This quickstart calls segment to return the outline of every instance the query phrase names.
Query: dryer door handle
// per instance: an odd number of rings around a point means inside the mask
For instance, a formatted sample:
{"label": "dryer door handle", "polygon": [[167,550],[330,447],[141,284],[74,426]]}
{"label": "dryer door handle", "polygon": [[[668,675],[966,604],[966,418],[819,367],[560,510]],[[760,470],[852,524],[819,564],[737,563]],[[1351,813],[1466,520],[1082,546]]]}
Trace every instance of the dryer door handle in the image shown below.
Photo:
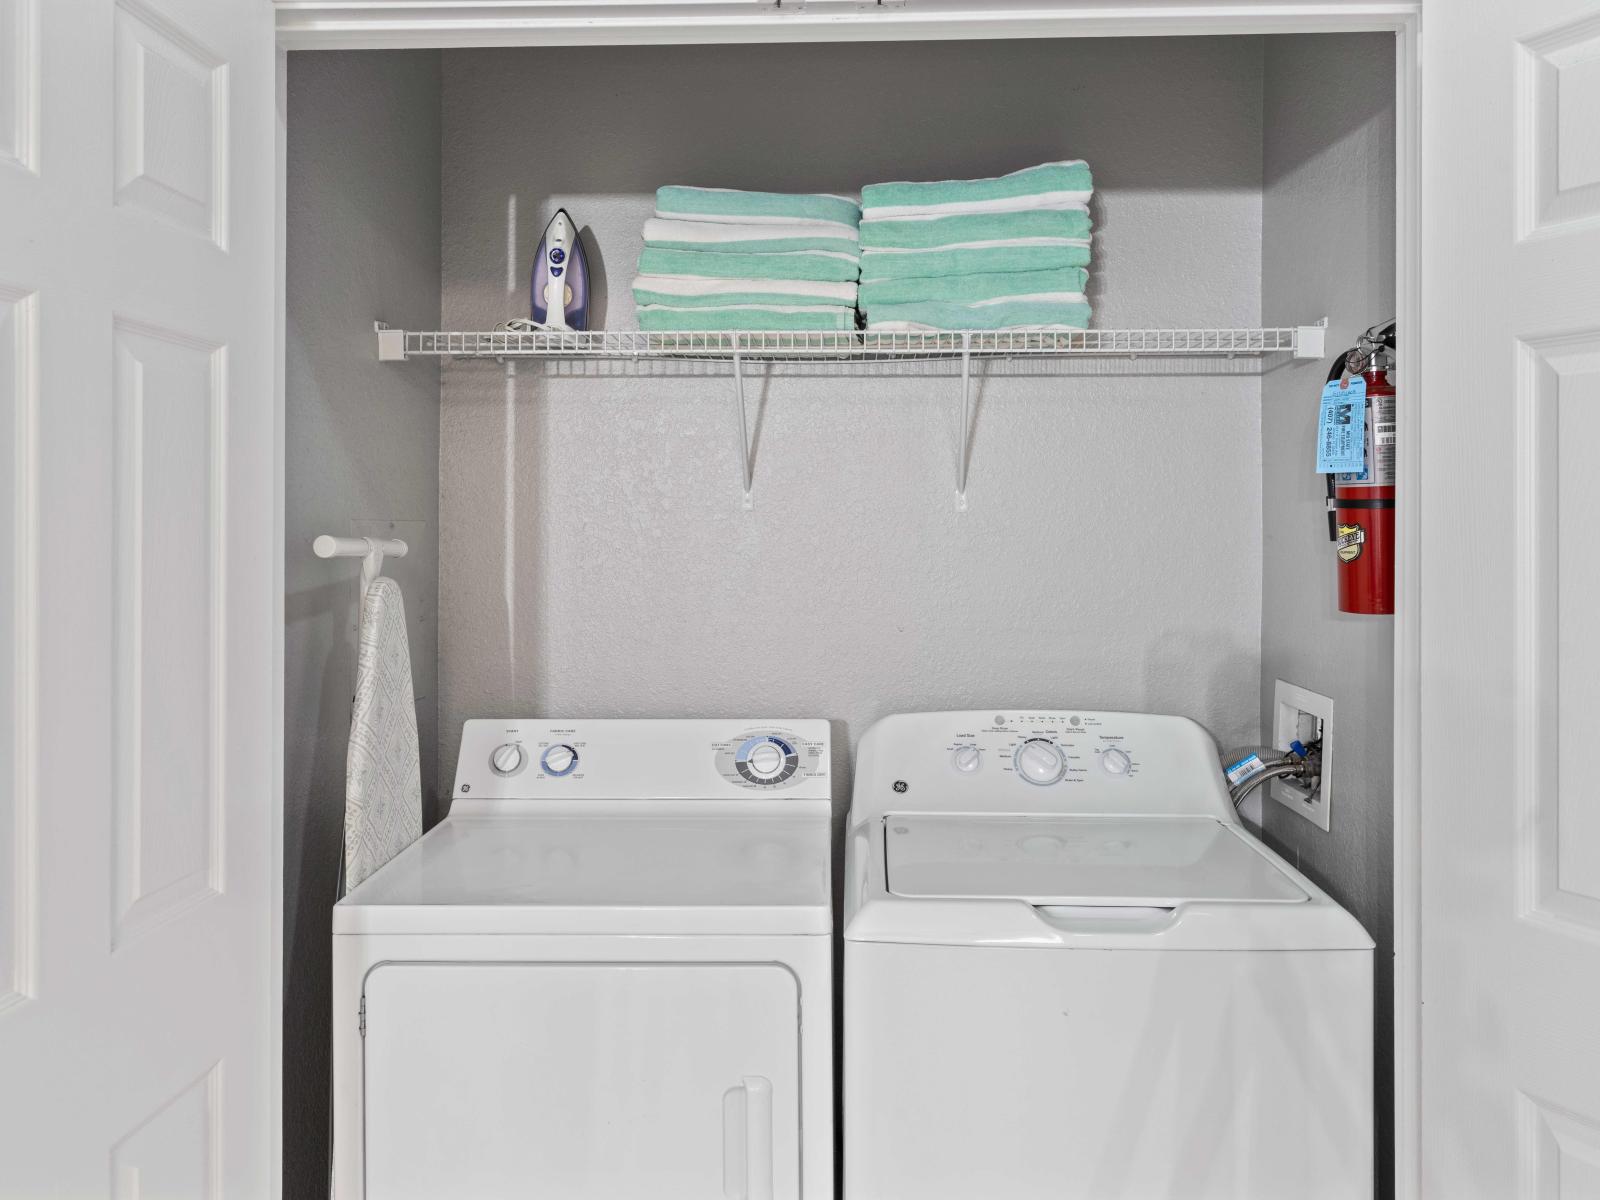
{"label": "dryer door handle", "polygon": [[725,1091],[723,1101],[724,1151],[724,1195],[727,1200],[773,1200],[773,1157],[772,1084],[766,1077],[744,1076],[741,1084]]}

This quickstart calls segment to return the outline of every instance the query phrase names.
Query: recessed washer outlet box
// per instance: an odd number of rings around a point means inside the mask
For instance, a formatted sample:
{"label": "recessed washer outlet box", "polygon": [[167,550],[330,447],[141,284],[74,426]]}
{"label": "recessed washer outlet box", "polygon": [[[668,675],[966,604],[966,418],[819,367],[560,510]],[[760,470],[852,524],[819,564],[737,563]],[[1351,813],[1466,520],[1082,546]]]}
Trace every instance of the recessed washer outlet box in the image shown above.
{"label": "recessed washer outlet box", "polygon": [[1294,740],[1308,745],[1320,737],[1322,744],[1320,781],[1314,789],[1297,779],[1277,779],[1268,784],[1272,798],[1325,831],[1330,828],[1332,771],[1334,763],[1333,714],[1333,699],[1278,679],[1275,683],[1272,746],[1286,752]]}

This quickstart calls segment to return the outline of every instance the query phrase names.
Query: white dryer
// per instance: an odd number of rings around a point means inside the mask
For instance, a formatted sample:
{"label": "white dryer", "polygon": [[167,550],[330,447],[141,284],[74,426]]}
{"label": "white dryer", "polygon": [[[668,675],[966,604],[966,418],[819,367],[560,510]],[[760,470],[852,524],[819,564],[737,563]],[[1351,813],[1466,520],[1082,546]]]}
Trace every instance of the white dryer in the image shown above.
{"label": "white dryer", "polygon": [[335,905],[334,914],[335,1200],[524,1200],[532,1195],[577,1200],[822,1200],[833,1195],[829,733],[825,720],[511,720],[466,723],[449,817]]}
{"label": "white dryer", "polygon": [[1342,1200],[1373,1195],[1373,942],[1350,915],[1237,823],[1210,736],[1188,719],[1140,714],[987,710],[891,717],[876,724],[860,742],[846,857],[844,993],[844,1193],[852,1200]]}

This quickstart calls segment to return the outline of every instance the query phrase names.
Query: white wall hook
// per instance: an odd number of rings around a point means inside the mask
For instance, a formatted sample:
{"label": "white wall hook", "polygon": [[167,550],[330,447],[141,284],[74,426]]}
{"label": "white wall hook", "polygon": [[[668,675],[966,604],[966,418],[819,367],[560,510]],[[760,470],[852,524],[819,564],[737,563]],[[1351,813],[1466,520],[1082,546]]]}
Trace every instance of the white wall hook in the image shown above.
{"label": "white wall hook", "polygon": [[384,557],[400,558],[407,554],[409,548],[404,540],[363,537],[344,537],[329,535],[321,535],[313,540],[313,551],[319,558],[362,558],[360,597],[358,607],[358,626],[364,615],[366,596],[372,582],[382,574]]}

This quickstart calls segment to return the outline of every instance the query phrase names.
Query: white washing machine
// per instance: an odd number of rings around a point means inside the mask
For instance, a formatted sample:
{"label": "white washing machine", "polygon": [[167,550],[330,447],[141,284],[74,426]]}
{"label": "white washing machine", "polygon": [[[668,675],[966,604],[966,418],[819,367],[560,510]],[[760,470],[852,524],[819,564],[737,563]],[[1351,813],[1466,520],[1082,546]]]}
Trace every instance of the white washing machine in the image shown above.
{"label": "white washing machine", "polygon": [[1373,942],[1350,915],[1237,823],[1213,741],[1186,718],[1103,712],[985,711],[888,717],[860,742],[847,853],[844,983],[844,1191],[849,1200],[1342,1200],[1373,1195]]}
{"label": "white washing machine", "polygon": [[825,720],[511,720],[466,723],[449,817],[356,889],[333,909],[336,1200],[528,1200],[822,1200],[833,1195],[829,733]]}

